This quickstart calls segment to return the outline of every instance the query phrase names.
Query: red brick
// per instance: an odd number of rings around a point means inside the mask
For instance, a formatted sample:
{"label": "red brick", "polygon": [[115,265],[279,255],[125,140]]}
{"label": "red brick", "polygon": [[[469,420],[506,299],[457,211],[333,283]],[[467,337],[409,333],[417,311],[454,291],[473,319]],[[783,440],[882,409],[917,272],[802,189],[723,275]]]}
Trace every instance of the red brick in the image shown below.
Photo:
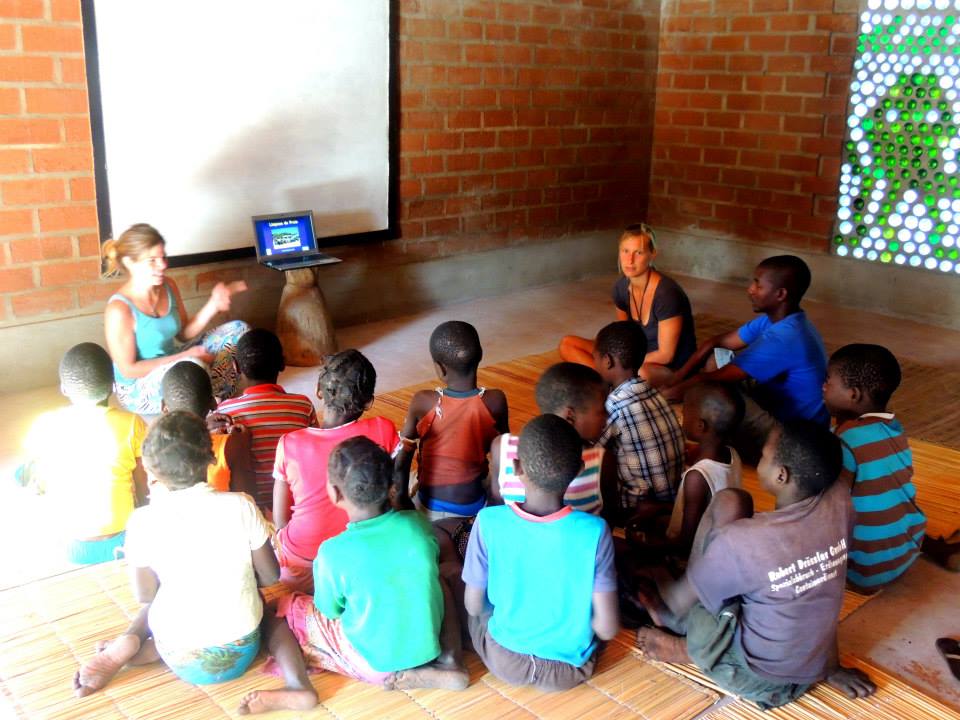
{"label": "red brick", "polygon": [[721,35],[713,36],[710,40],[710,49],[715,52],[732,52],[743,51],[745,47],[744,35]]}
{"label": "red brick", "polygon": [[747,46],[750,52],[782,52],[786,47],[786,36],[773,34],[763,34],[761,35],[750,35],[747,39]]}
{"label": "red brick", "polygon": [[99,257],[100,253],[100,240],[98,235],[94,233],[90,233],[77,236],[78,252],[79,257]]}
{"label": "red brick", "polygon": [[764,168],[769,169],[777,167],[777,154],[770,152],[747,150],[740,151],[740,162],[742,166]]}
{"label": "red brick", "polygon": [[729,110],[760,110],[762,103],[762,96],[755,94],[729,94],[726,98],[726,108]]}
{"label": "red brick", "polygon": [[472,132],[464,133],[464,148],[490,148],[495,146],[496,140],[496,136],[495,132],[489,131],[484,131],[480,132]]}
{"label": "red brick", "polygon": [[499,2],[499,18],[504,21],[525,23],[530,21],[531,15],[531,8],[526,2],[514,3]]}
{"label": "red brick", "polygon": [[752,0],[752,12],[757,13],[783,12],[789,10],[789,0]]}
{"label": "red brick", "polygon": [[474,40],[482,38],[483,32],[483,28],[482,24],[478,22],[460,21],[456,22],[449,22],[447,25],[447,35],[450,39],[467,40]]}
{"label": "red brick", "polygon": [[76,143],[85,142],[89,144],[91,140],[91,129],[89,115],[82,117],[64,117],[62,120],[65,136],[66,143]]}
{"label": "red brick", "polygon": [[16,292],[30,289],[34,287],[33,272],[31,268],[20,268],[0,269],[0,293]]}
{"label": "red brick", "polygon": [[399,190],[401,199],[405,200],[418,197],[422,194],[422,184],[420,180],[410,179],[405,179],[400,182]]}
{"label": "red brick", "polygon": [[470,18],[495,19],[497,10],[496,3],[491,0],[472,0],[464,4],[463,15]]}
{"label": "red brick", "polygon": [[788,46],[789,52],[801,52],[819,54],[827,54],[829,46],[829,37],[825,35],[798,35],[789,37]]}
{"label": "red brick", "polygon": [[496,106],[497,102],[497,94],[496,90],[485,88],[480,89],[467,89],[463,90],[463,103],[465,107],[487,107]]}
{"label": "red brick", "polygon": [[806,173],[814,173],[817,171],[818,161],[816,157],[812,157],[799,155],[781,155],[779,162],[780,169]]}
{"label": "red brick", "polygon": [[16,210],[0,210],[0,236],[24,234],[33,232],[33,225],[34,211],[26,209],[20,209]]}
{"label": "red brick", "polygon": [[450,83],[458,86],[467,85],[476,85],[481,83],[482,75],[482,69],[474,67],[450,67],[448,71]]}
{"label": "red brick", "polygon": [[3,0],[0,3],[0,17],[7,19],[19,18],[32,19],[44,18],[44,4],[43,0]]}
{"label": "red brick", "polygon": [[4,206],[19,205],[39,205],[59,202],[65,200],[65,182],[61,179],[52,179],[39,177],[35,179],[2,182],[0,186]]}
{"label": "red brick", "polygon": [[737,150],[721,148],[705,148],[704,153],[703,162],[708,164],[725,165],[729,165],[735,163],[737,158]]}
{"label": "red brick", "polygon": [[851,58],[844,56],[833,57],[829,56],[812,56],[810,60],[810,69],[814,72],[850,72],[852,64]]}
{"label": "red brick", "polygon": [[481,113],[478,111],[460,111],[450,113],[447,117],[447,129],[477,128],[481,127]]}
{"label": "red brick", "polygon": [[550,31],[546,27],[540,26],[520,26],[518,38],[521,42],[531,44],[545,44],[548,40]]}
{"label": "red brick", "polygon": [[459,192],[460,186],[459,177],[437,177],[427,178],[423,180],[424,190],[424,195],[454,194]]}
{"label": "red brick", "polygon": [[463,46],[457,42],[428,42],[423,44],[423,57],[425,61],[437,63],[442,62],[456,62],[461,60]]}
{"label": "red brick", "polygon": [[10,145],[33,144],[51,144],[60,142],[60,127],[58,122],[52,119],[7,117],[2,117],[0,121],[0,143]]}
{"label": "red brick", "polygon": [[59,288],[52,290],[40,290],[32,292],[14,295],[9,298],[14,317],[26,317],[45,314],[62,312],[76,307],[75,291],[71,288]]}
{"label": "red brick", "polygon": [[461,153],[446,156],[446,170],[449,172],[458,172],[479,170],[482,156],[478,153],[471,153],[467,154]]}
{"label": "red brick", "polygon": [[453,132],[441,132],[437,133],[431,133],[426,136],[426,147],[427,151],[442,150],[456,150],[461,148],[463,138],[461,133]]}
{"label": "red brick", "polygon": [[65,22],[74,21],[79,22],[81,18],[80,0],[51,0],[52,19],[55,21]]}
{"label": "red brick", "polygon": [[436,173],[443,172],[444,168],[444,159],[442,155],[424,155],[420,156],[415,156],[408,158],[410,173],[417,175],[428,173]]}
{"label": "red brick", "polygon": [[23,49],[28,52],[80,53],[83,49],[82,29],[78,26],[22,25],[21,30]]}
{"label": "red brick", "polygon": [[[801,72],[807,69],[808,56],[804,55],[772,55],[767,58],[767,70],[772,73],[785,72]],[[809,58],[815,60],[818,58]]]}
{"label": "red brick", "polygon": [[41,257],[45,260],[66,259],[74,258],[74,251],[72,238],[69,236],[56,236],[40,238],[39,243]]}
{"label": "red brick", "polygon": [[400,150],[402,155],[412,152],[418,152],[423,151],[425,144],[425,133],[402,130],[400,134]]}
{"label": "red brick", "polygon": [[763,70],[765,62],[764,56],[753,54],[747,55],[736,55],[728,57],[727,66],[731,72],[753,72]]}
{"label": "red brick", "polygon": [[54,78],[54,65],[53,58],[49,56],[22,55],[0,57],[0,81],[9,82],[52,82]]}
{"label": "red brick", "polygon": [[802,109],[803,103],[803,98],[791,95],[765,95],[763,98],[763,110],[769,112],[797,113]]}
{"label": "red brick", "polygon": [[41,248],[41,243],[35,238],[27,238],[29,239],[14,240],[9,243],[10,252],[10,256],[12,264],[25,264],[39,261],[44,259]]}
{"label": "red brick", "polygon": [[78,306],[82,308],[94,304],[103,303],[112,295],[117,291],[122,284],[121,282],[102,282],[81,286],[76,288],[78,299]]}
{"label": "red brick", "polygon": [[746,148],[748,149],[757,147],[758,141],[758,135],[753,132],[732,131],[728,130],[723,132],[723,143],[724,147],[729,147]]}
{"label": "red brick", "polygon": [[40,228],[41,232],[51,232],[65,230],[73,230],[97,227],[97,216],[96,207],[92,204],[83,204],[39,209]]}
{"label": "red brick", "polygon": [[789,116],[784,117],[783,131],[790,133],[819,134],[822,130],[823,122],[823,118],[817,117]]}
{"label": "red brick", "polygon": [[480,44],[469,44],[464,46],[464,56],[467,63],[494,63],[500,61],[500,49],[496,46]]}
{"label": "red brick", "polygon": [[759,131],[779,131],[781,123],[781,116],[777,114],[761,113],[743,113],[743,129]]}
{"label": "red brick", "polygon": [[514,113],[510,110],[488,110],[483,112],[483,124],[485,128],[494,127],[514,126]]}
{"label": "red brick", "polygon": [[821,30],[826,30],[832,32],[852,34],[856,32],[856,14],[848,15],[818,15],[816,19],[816,29]]}
{"label": "red brick", "polygon": [[87,91],[82,89],[58,88],[29,88],[25,89],[27,112],[38,114],[78,114],[87,112]]}

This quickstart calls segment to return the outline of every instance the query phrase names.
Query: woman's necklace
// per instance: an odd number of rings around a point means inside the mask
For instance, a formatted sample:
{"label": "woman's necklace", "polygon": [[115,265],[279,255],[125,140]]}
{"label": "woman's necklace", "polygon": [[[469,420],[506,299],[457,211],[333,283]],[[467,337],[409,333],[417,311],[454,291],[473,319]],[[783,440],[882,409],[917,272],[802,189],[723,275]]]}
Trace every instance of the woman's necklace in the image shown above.
{"label": "woman's necklace", "polygon": [[639,307],[638,306],[632,284],[630,287],[630,294],[632,303],[636,313],[636,321],[643,325],[642,312],[646,292],[648,288],[653,271],[651,268],[647,273],[645,284],[641,293]]}
{"label": "woman's necklace", "polygon": [[148,299],[150,310],[150,315],[155,318],[159,318],[158,309],[162,296],[162,288],[156,288],[155,293],[152,288],[148,295]]}

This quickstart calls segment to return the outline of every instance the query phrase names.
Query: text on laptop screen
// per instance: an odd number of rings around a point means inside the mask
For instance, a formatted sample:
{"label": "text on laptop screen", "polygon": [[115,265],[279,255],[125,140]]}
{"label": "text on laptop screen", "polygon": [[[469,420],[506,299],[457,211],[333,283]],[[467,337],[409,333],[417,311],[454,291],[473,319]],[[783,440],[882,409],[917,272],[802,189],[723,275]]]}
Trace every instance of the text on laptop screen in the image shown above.
{"label": "text on laptop screen", "polygon": [[255,221],[257,237],[261,256],[279,256],[289,253],[299,253],[311,251],[317,249],[311,221],[309,216],[293,216],[286,218],[262,219]]}

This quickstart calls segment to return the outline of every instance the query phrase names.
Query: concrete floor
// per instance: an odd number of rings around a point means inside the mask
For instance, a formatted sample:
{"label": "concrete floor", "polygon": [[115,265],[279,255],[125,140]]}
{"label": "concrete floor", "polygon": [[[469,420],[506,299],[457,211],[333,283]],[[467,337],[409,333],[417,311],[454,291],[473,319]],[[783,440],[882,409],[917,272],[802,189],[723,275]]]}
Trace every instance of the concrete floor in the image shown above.
{"label": "concrete floor", "polygon": [[[378,392],[386,392],[431,378],[433,372],[427,347],[428,336],[435,326],[446,319],[464,319],[476,325],[485,349],[484,365],[554,349],[562,334],[592,335],[614,317],[609,294],[614,275],[532,289],[452,305],[416,314],[338,330],[340,348],[361,348],[378,370]],[[922,562],[899,584],[854,613],[842,626],[843,647],[857,647],[866,657],[916,685],[926,688],[943,700],[960,708],[960,684],[952,679],[932,643],[935,638],[947,635],[960,636],[956,607],[960,578]],[[828,343],[875,342],[886,345],[898,356],[933,366],[960,367],[960,332],[857,310],[849,310],[812,302],[804,306]],[[0,574],[0,588],[63,569],[58,562],[34,546],[28,558],[13,550],[35,536],[31,523],[33,500],[7,482],[0,487],[0,500],[9,510],[8,521],[0,525],[0,543],[8,549]],[[8,477],[18,458],[20,442],[34,416],[63,402],[51,377],[51,387],[4,397],[0,425],[0,477]],[[744,288],[680,276],[695,311],[745,321],[752,317]],[[289,368],[280,379],[287,389],[314,397],[316,368]]]}

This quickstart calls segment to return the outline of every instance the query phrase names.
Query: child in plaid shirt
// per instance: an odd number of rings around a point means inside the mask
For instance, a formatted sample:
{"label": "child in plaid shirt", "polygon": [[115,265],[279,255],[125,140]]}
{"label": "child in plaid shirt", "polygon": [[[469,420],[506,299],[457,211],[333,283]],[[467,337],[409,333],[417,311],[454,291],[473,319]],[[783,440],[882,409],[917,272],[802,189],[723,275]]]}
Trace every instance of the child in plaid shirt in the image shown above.
{"label": "child in plaid shirt", "polygon": [[[612,389],[606,401],[608,423],[597,443],[615,452],[618,469],[617,498],[621,509],[610,517],[617,517],[617,524],[624,524],[639,514],[645,517],[669,511],[675,498],[683,467],[683,436],[681,426],[667,402],[656,389],[637,375],[646,353],[646,338],[639,324],[632,321],[618,321],[605,326],[597,336],[593,355],[596,369]],[[606,494],[603,503],[609,503]]]}

